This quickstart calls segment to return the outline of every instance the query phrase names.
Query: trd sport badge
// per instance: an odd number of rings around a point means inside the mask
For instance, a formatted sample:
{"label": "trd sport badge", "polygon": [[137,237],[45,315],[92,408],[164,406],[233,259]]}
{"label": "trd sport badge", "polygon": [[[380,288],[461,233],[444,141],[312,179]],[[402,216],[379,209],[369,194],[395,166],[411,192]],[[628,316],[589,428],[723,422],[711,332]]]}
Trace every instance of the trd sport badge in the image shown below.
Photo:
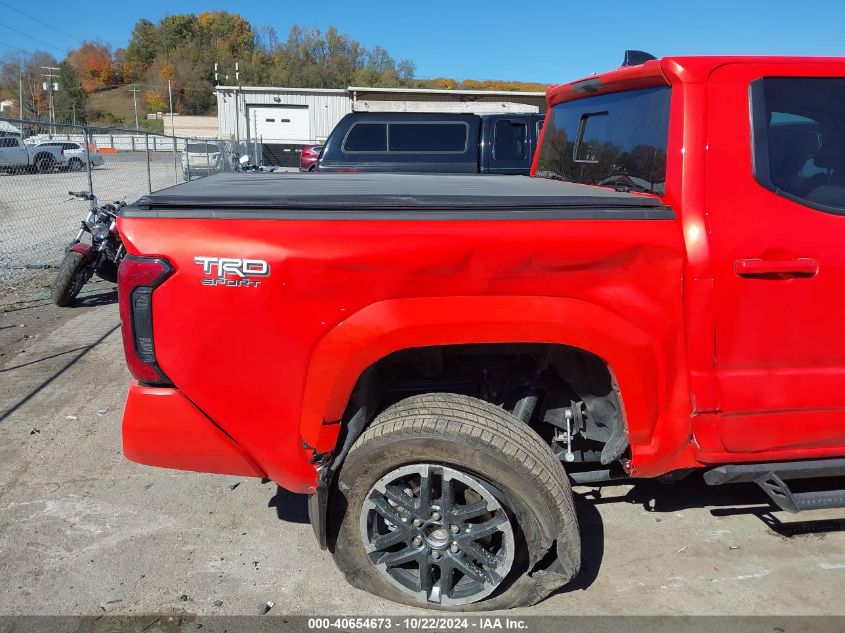
{"label": "trd sport badge", "polygon": [[262,282],[253,278],[258,277],[268,277],[270,273],[270,267],[267,261],[256,259],[220,258],[215,257],[195,257],[194,262],[202,267],[203,276],[201,283],[207,286],[217,286],[257,288]]}

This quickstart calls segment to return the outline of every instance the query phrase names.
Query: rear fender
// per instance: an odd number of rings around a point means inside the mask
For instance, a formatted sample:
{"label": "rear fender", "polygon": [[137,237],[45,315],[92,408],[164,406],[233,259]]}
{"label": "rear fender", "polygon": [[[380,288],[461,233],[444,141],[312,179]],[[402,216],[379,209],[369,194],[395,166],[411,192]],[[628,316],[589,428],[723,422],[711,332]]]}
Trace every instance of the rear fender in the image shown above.
{"label": "rear fender", "polygon": [[632,440],[648,441],[657,418],[663,393],[657,343],[637,326],[605,308],[582,300],[556,297],[468,296],[397,299],[379,302],[362,309],[338,325],[319,341],[313,353],[306,378],[301,423],[301,434],[306,444],[322,454],[334,450],[340,428],[340,421],[359,376],[372,364],[396,351],[425,346],[492,343],[544,343],[566,345],[590,352],[606,361],[620,391],[626,422]]}

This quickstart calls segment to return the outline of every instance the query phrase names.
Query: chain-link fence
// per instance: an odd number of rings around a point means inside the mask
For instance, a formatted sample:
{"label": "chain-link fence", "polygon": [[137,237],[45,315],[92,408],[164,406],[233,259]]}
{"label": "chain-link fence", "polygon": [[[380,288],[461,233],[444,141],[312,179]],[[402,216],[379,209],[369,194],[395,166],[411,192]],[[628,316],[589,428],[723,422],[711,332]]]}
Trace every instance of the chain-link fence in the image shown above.
{"label": "chain-link fence", "polygon": [[247,148],[238,148],[231,142],[217,139],[176,137],[135,130],[49,123],[16,119],[0,118],[0,277],[12,278],[22,270],[56,266],[87,212],[88,203],[69,197],[68,191],[85,191],[95,194],[100,202],[119,200],[134,201],[146,193],[222,171],[230,171]]}

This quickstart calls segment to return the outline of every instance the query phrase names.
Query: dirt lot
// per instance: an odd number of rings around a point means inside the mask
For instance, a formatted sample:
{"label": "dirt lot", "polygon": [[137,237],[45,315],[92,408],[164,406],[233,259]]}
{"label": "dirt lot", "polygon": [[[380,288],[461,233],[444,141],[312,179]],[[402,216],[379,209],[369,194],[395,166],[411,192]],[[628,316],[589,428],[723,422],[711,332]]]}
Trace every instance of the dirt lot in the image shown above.
{"label": "dirt lot", "polygon": [[[0,614],[139,614],[144,613],[257,614],[268,599],[277,604],[270,614],[398,614],[410,611],[348,587],[327,553],[319,551],[307,521],[306,500],[265,481],[154,469],[129,463],[120,454],[120,417],[128,375],[123,365],[115,291],[109,283],[90,283],[77,307],[59,310],[48,303],[44,275],[17,289],[4,287],[0,300],[0,530]],[[522,613],[538,614],[845,614],[845,515],[844,511],[815,512],[794,516],[772,513],[755,486],[709,489],[694,477],[674,485],[646,482],[623,486],[577,489],[585,551],[584,571],[571,588]]]}

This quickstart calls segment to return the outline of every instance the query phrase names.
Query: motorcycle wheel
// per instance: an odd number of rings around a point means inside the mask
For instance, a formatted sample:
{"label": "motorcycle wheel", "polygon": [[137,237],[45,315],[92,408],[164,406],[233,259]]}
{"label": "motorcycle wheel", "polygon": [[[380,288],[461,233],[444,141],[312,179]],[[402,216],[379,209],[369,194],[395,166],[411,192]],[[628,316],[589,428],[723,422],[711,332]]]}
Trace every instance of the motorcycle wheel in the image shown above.
{"label": "motorcycle wheel", "polygon": [[70,306],[89,277],[89,273],[87,269],[85,256],[75,251],[67,251],[52,285],[52,300],[58,306],[63,307]]}

